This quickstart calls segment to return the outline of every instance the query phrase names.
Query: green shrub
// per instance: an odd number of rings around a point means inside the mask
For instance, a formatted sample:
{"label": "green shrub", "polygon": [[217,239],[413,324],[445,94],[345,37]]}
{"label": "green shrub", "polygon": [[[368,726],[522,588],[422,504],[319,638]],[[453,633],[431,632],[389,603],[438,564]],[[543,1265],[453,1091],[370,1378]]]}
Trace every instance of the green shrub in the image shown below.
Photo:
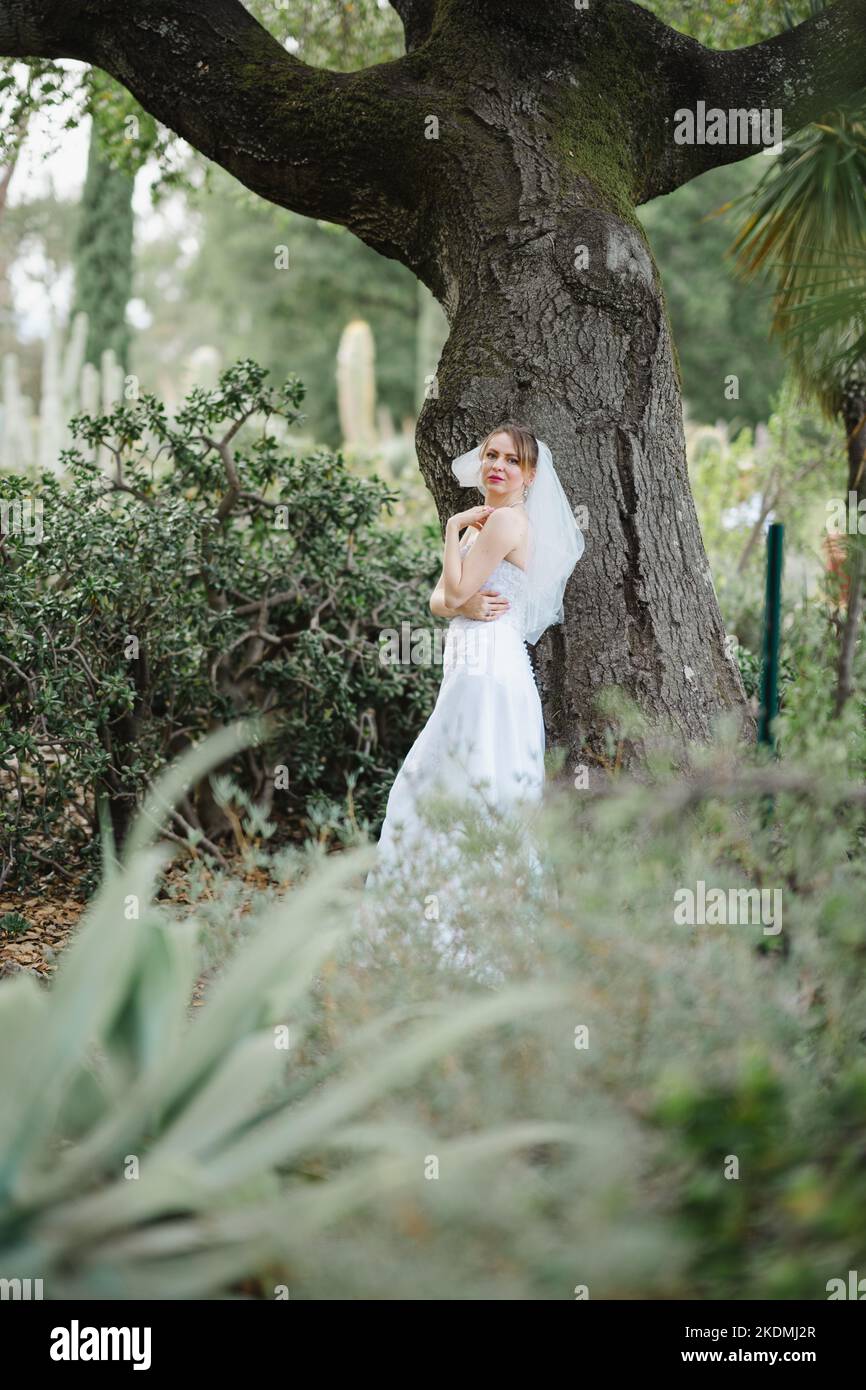
{"label": "green shrub", "polygon": [[[76,439],[111,450],[111,467],[105,471],[75,447],[64,454],[65,477],[3,478],[3,498],[41,504],[44,539],[37,545],[15,531],[4,538],[0,610],[0,842],[5,846],[0,881],[12,874],[22,881],[54,861],[71,862],[93,842],[99,799],[107,804],[115,837],[121,843],[143,789],[163,765],[206,731],[252,711],[274,714],[273,737],[266,748],[249,752],[232,766],[240,784],[268,810],[276,782],[288,821],[301,825],[311,797],[346,806],[361,820],[378,816],[392,776],[432,704],[438,679],[435,667],[384,665],[379,661],[379,632],[404,622],[430,624],[427,599],[438,569],[430,543],[378,523],[394,498],[384,483],[352,475],[341,457],[320,449],[300,459],[289,454],[267,422],[296,423],[303,389],[296,380],[275,391],[253,362],[241,362],[223,374],[217,389],[193,391],[172,424],[159,401],[149,394],[102,417],[75,417]],[[212,837],[228,824],[207,780],[183,799],[174,831]]]}

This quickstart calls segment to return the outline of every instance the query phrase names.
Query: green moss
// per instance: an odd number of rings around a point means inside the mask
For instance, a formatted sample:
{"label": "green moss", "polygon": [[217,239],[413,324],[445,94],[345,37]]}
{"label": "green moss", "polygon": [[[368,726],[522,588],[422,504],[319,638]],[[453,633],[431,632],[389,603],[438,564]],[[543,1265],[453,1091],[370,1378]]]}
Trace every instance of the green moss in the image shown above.
{"label": "green moss", "polygon": [[574,85],[561,85],[545,104],[553,119],[553,139],[562,164],[564,187],[582,175],[593,184],[605,206],[638,229],[635,207],[645,182],[645,162],[651,153],[647,146],[661,138],[652,116],[663,96],[656,88],[659,59],[658,38],[631,6],[610,6],[600,15],[582,61],[574,67]]}
{"label": "green moss", "polygon": [[582,72],[575,86],[560,88],[546,104],[553,117],[553,143],[559,159],[561,171],[561,190],[564,194],[580,179],[589,180],[599,197],[599,205],[634,225],[638,225],[635,212],[637,181],[631,150],[632,138],[624,112],[626,103],[618,83],[610,92],[603,90],[598,74]]}

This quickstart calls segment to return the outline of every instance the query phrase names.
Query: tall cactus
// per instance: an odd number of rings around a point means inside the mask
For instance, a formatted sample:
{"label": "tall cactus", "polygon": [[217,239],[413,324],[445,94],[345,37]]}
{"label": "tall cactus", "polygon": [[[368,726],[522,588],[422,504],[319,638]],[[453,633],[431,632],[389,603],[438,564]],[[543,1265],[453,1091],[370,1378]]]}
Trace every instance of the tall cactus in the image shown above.
{"label": "tall cactus", "polygon": [[0,467],[11,471],[28,470],[33,462],[33,441],[26,398],[21,394],[17,354],[7,353],[3,358],[2,413],[2,427],[0,431]]}
{"label": "tall cactus", "polygon": [[[337,356],[337,394],[344,448],[359,462],[369,466],[393,483],[399,479],[404,491],[410,477],[417,475],[414,441],[414,419],[405,419],[397,430],[387,405],[376,405],[375,340],[369,324],[362,320],[353,320],[343,330]],[[435,343],[436,331],[434,316],[430,342]],[[442,344],[432,349],[434,353],[433,367]]]}
{"label": "tall cactus", "polygon": [[52,311],[43,347],[40,401],[40,423],[38,433],[38,459],[40,471],[60,471],[60,452],[64,442],[65,422],[62,409],[59,331],[55,316]]}
{"label": "tall cactus", "polygon": [[342,333],[337,354],[336,377],[339,416],[344,445],[351,451],[366,452],[374,448],[377,440],[375,417],[376,394],[375,371],[375,344],[370,326],[365,320],[355,319],[348,323]]}
{"label": "tall cactus", "polygon": [[61,394],[65,415],[67,406],[74,401],[77,405],[80,389],[81,374],[85,359],[85,350],[88,333],[88,317],[83,311],[73,316],[69,337],[63,356],[61,372]]}
{"label": "tall cactus", "polygon": [[416,335],[416,408],[419,413],[426,398],[434,394],[436,389],[435,376],[440,356],[449,332],[447,319],[441,306],[426,285],[418,280]]}
{"label": "tall cactus", "polygon": [[[74,319],[64,345],[61,327],[51,318],[43,347],[39,412],[34,416],[30,400],[21,394],[18,359],[16,353],[7,353],[3,360],[2,405],[0,412],[0,469],[28,472],[35,464],[41,470],[61,472],[60,453],[73,441],[67,424],[73,415],[82,411],[93,414],[110,411],[122,397],[124,380],[122,368],[111,348],[101,352],[99,368],[84,360],[88,328],[87,315],[80,311]],[[99,461],[104,468],[110,466],[111,454],[102,448]],[[94,451],[79,440],[79,446],[85,454],[94,457]]]}

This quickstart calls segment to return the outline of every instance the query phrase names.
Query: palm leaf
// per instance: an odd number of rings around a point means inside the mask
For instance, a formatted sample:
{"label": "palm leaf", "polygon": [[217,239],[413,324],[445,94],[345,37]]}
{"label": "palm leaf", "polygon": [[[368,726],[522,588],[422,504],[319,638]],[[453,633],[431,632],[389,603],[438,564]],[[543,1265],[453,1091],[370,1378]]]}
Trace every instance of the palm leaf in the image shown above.
{"label": "palm leaf", "polygon": [[866,245],[866,122],[861,111],[839,111],[793,137],[746,200],[749,212],[731,247],[739,273],[746,279],[762,276],[773,284],[774,309],[772,331],[779,340],[801,384],[817,397],[829,414],[836,413],[847,378],[857,367],[857,350],[864,336],[864,252]]}

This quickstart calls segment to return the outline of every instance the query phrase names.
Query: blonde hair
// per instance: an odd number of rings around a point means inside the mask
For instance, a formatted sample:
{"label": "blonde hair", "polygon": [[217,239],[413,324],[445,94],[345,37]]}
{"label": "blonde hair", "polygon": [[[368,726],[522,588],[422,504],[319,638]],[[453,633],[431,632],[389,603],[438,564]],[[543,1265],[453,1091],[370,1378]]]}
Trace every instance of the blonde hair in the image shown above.
{"label": "blonde hair", "polygon": [[481,443],[479,456],[482,463],[489,443],[493,436],[501,432],[507,433],[511,438],[521,471],[526,479],[538,466],[538,444],[535,435],[525,426],[511,422],[507,422],[496,427],[487,434]]}

